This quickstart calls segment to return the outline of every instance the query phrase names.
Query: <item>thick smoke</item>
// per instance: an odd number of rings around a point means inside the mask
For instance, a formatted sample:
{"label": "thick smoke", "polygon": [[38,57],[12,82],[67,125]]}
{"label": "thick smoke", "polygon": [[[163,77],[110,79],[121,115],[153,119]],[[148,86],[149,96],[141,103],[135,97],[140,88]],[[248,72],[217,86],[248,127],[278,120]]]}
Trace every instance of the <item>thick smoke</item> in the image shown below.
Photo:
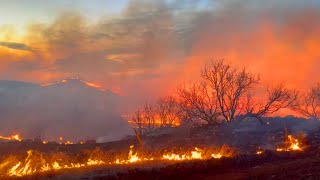
{"label": "thick smoke", "polygon": [[[246,66],[259,73],[267,80],[281,81],[286,80],[291,84],[306,85],[304,81],[317,75],[315,71],[319,57],[319,5],[310,1],[271,1],[265,2],[247,1],[131,1],[121,14],[110,17],[102,17],[96,22],[91,21],[77,12],[64,12],[51,23],[32,23],[27,28],[27,34],[24,38],[24,47],[33,47],[38,51],[29,53],[22,57],[17,55],[11,57],[3,52],[5,61],[2,65],[1,77],[21,80],[36,81],[49,81],[68,76],[78,75],[101,83],[108,87],[121,87],[124,94],[141,92],[137,87],[143,88],[149,97],[164,93],[176,85],[176,79],[183,80],[196,77],[207,60],[223,58],[237,65]],[[174,82],[166,81],[169,76]],[[150,88],[157,84],[156,90]],[[17,65],[16,60],[23,61]],[[39,79],[39,73],[44,75]],[[268,71],[272,68],[273,72]]]}

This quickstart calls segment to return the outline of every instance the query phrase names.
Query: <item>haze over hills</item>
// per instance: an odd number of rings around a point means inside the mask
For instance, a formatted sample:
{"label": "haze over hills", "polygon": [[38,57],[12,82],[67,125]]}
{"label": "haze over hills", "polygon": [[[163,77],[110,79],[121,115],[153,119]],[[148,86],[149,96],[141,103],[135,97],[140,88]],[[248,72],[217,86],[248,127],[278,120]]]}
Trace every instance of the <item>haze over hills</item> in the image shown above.
{"label": "haze over hills", "polygon": [[0,132],[10,134],[13,132],[20,132],[24,137],[31,138],[41,138],[51,140],[55,140],[61,136],[75,141],[96,138],[101,136],[104,141],[118,139],[130,132],[130,129],[125,121],[121,119],[120,113],[118,113],[119,102],[121,97],[111,91],[79,78],[69,78],[64,80],[43,84],[37,84],[15,81],[8,81],[4,80],[0,81],[0,123],[1,121]]}

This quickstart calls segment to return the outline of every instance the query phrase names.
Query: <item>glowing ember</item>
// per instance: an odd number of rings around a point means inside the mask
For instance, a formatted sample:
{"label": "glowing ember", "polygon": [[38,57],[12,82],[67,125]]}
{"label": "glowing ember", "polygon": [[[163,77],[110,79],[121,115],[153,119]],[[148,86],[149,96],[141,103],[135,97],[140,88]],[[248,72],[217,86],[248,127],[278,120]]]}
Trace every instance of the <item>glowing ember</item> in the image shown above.
{"label": "glowing ember", "polygon": [[59,137],[59,144],[69,145],[74,144],[75,144],[75,143],[69,140],[66,141],[62,139],[65,139],[63,137]]}
{"label": "glowing ember", "polygon": [[65,145],[74,144],[74,143],[68,140],[69,141],[67,141],[64,143]]}
{"label": "glowing ember", "polygon": [[264,152],[260,150],[255,153],[258,155],[259,155],[263,153]]}
{"label": "glowing ember", "polygon": [[257,155],[262,155],[260,154],[264,153],[264,150],[263,150],[259,147],[256,152]]}

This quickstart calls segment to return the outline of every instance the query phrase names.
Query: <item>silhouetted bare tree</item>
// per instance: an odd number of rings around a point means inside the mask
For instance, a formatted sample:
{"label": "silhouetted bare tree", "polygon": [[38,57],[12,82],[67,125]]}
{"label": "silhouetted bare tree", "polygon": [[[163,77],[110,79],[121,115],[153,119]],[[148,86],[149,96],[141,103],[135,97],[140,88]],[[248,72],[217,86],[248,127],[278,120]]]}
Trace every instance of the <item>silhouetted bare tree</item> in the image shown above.
{"label": "silhouetted bare tree", "polygon": [[209,66],[205,67],[202,72],[202,76],[211,87],[215,93],[216,98],[222,115],[225,119],[228,122],[232,121],[241,111],[241,100],[255,85],[259,83],[260,78],[254,74],[250,73],[244,68],[241,70],[231,68],[231,66],[227,64],[226,65],[222,59],[222,61],[214,62]]}
{"label": "silhouetted bare tree", "polygon": [[247,96],[245,108],[245,113],[239,116],[242,119],[249,117],[253,117],[256,118],[262,122],[262,117],[272,114],[284,108],[289,108],[296,105],[298,99],[299,91],[291,89],[286,88],[284,84],[280,84],[280,85],[273,87],[268,87],[267,90],[267,96],[266,100],[261,100],[257,102],[255,102],[250,94],[248,95]]}
{"label": "silhouetted bare tree", "polygon": [[172,127],[180,124],[180,116],[181,110],[179,105],[176,99],[172,96],[167,96],[160,98],[156,103],[156,113],[159,117],[160,121],[160,127]]}
{"label": "silhouetted bare tree", "polygon": [[[171,96],[165,97],[160,99],[154,104],[146,103],[142,115],[136,114],[134,122],[141,123],[140,127],[144,133],[150,132],[156,128],[167,126],[173,126],[173,123],[182,119],[188,120],[195,124],[202,124],[204,123],[216,125],[222,122],[230,122],[237,118],[241,120],[250,117],[258,118],[262,123],[262,117],[269,115],[278,111],[283,108],[292,108],[297,106],[297,101],[299,92],[295,90],[289,89],[283,84],[273,87],[267,87],[266,98],[253,97],[255,87],[260,81],[260,77],[249,72],[245,69],[235,69],[223,61],[214,62],[213,60],[211,65],[204,68],[201,74],[203,79],[200,83],[185,84],[177,88],[177,99]],[[320,84],[317,88],[313,88],[311,92],[306,96],[305,105],[300,107],[300,111],[309,116],[316,117],[320,117]]]}
{"label": "silhouetted bare tree", "polygon": [[147,101],[143,109],[143,110],[138,109],[133,115],[131,121],[137,126],[133,128],[136,130],[140,136],[150,132],[154,129],[155,129],[156,124],[154,114],[153,107]]}
{"label": "silhouetted bare tree", "polygon": [[317,84],[317,85],[313,87],[307,92],[304,95],[301,99],[299,103],[295,108],[295,110],[296,110],[306,117],[320,119],[320,84]]}
{"label": "silhouetted bare tree", "polygon": [[216,97],[212,90],[210,90],[208,86],[203,82],[201,83],[196,83],[188,85],[183,85],[179,87],[178,86],[177,92],[181,105],[182,109],[185,113],[187,119],[194,123],[198,124],[203,123],[203,121],[209,124],[217,124],[219,115],[220,115]]}
{"label": "silhouetted bare tree", "polygon": [[157,125],[156,118],[156,114],[155,110],[156,110],[154,106],[151,103],[147,102],[146,101],[144,108],[144,114],[145,128],[146,133],[150,133],[151,132],[155,129]]}
{"label": "silhouetted bare tree", "polygon": [[137,136],[142,136],[144,129],[144,124],[143,113],[139,108],[132,116],[131,121],[137,126],[133,128]]}

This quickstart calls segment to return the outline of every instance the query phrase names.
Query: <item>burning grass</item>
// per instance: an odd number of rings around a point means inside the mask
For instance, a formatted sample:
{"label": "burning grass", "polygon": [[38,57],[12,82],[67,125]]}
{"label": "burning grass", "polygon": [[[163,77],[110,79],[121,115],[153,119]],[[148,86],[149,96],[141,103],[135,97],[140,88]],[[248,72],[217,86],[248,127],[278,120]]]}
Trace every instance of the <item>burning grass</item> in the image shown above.
{"label": "burning grass", "polygon": [[0,172],[2,176],[18,176],[18,177],[53,171],[56,171],[66,169],[74,169],[88,167],[92,166],[115,165],[115,166],[120,165],[142,163],[153,161],[176,161],[199,160],[203,160],[212,158],[220,158],[224,156],[229,157],[235,155],[236,151],[232,148],[225,145],[218,149],[210,148],[194,148],[194,150],[188,151],[168,151],[161,153],[161,152],[154,154],[147,152],[143,152],[139,153],[134,151],[134,146],[130,146],[127,156],[116,154],[109,154],[97,148],[91,151],[85,151],[82,153],[75,156],[59,152],[51,154],[47,154],[31,150],[27,151],[27,156],[25,157],[16,155],[12,155],[3,159],[0,165]]}
{"label": "burning grass", "polygon": [[[136,151],[133,145],[129,147],[129,151],[123,152],[114,152],[104,151],[99,148],[91,150],[84,150],[79,153],[71,154],[60,152],[43,153],[43,152],[32,150],[28,150],[25,155],[14,154],[0,159],[0,177],[17,177],[26,176],[48,172],[55,172],[68,169],[78,169],[87,167],[106,166],[120,166],[136,164],[147,164],[159,162],[170,163],[180,162],[194,160],[198,160],[219,159],[223,157],[233,157],[239,154],[237,150],[227,145],[224,145],[218,148],[214,147],[174,148],[168,150],[140,149]],[[290,135],[288,135],[283,147],[274,149],[277,151],[302,151],[304,146],[301,140]],[[265,150],[258,148],[254,154],[261,155],[265,153]]]}
{"label": "burning grass", "polygon": [[15,135],[7,136],[0,136],[0,140],[16,141],[21,141],[22,139],[20,134],[13,134]]}
{"label": "burning grass", "polygon": [[275,150],[278,151],[302,151],[303,149],[302,144],[299,140],[299,139],[292,136],[293,135],[288,135],[286,140],[285,143],[285,147],[280,147]]}

